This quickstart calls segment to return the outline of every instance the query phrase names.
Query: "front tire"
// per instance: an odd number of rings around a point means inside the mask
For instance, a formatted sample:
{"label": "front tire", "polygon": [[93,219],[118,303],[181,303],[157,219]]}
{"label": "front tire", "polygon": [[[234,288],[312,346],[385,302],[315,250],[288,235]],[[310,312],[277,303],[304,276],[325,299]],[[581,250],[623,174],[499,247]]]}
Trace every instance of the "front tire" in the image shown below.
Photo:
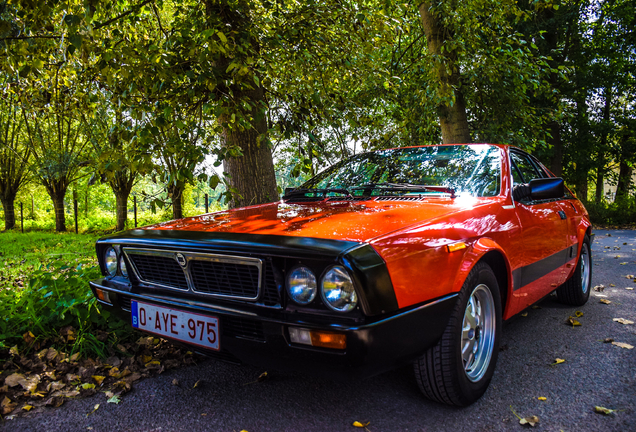
{"label": "front tire", "polygon": [[461,406],[469,405],[481,397],[486,390],[493,375],[499,350],[501,322],[501,305],[499,287],[493,271],[486,263],[480,262],[470,272],[458,296],[457,303],[442,337],[436,346],[432,347],[421,357],[414,362],[415,375],[419,388],[427,398],[450,405]]}
{"label": "front tire", "polygon": [[590,242],[589,236],[586,235],[583,242],[575,271],[567,281],[556,290],[557,297],[560,302],[569,305],[576,306],[580,306],[586,303],[589,298],[591,289],[592,269],[592,260]]}

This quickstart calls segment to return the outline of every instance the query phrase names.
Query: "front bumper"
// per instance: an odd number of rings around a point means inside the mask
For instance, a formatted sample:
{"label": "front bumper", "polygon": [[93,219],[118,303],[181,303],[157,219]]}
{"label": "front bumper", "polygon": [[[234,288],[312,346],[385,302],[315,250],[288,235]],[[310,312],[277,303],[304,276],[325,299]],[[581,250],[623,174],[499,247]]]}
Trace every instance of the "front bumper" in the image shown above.
{"label": "front bumper", "polygon": [[[355,378],[368,377],[407,363],[416,358],[440,339],[455,305],[457,293],[360,324],[346,325],[326,322],[324,317],[315,317],[269,310],[244,310],[239,307],[229,307],[207,303],[197,303],[173,297],[162,297],[133,293],[106,279],[89,282],[94,294],[96,287],[109,293],[110,304],[100,301],[104,308],[130,321],[130,301],[136,300],[217,317],[220,323],[220,351],[208,351],[193,347],[192,349],[209,356],[237,363],[247,363],[270,370],[290,370],[336,378],[348,377]],[[290,343],[289,326],[347,334],[347,347],[343,350],[320,348]]]}

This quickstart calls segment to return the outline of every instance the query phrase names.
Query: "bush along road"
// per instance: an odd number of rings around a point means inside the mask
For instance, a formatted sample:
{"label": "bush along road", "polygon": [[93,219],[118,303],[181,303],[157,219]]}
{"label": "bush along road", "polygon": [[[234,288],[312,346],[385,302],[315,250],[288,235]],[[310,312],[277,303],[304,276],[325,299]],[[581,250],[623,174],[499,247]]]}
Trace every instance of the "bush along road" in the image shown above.
{"label": "bush along road", "polygon": [[278,371],[266,371],[248,366],[238,366],[207,359],[193,359],[199,364],[170,370],[133,384],[132,391],[116,396],[112,384],[95,382],[93,396],[83,398],[66,398],[63,406],[14,411],[3,421],[2,428],[7,431],[36,430],[95,431],[211,431],[345,431],[349,430],[386,431],[502,431],[529,429],[551,431],[631,431],[636,425],[636,347],[636,278],[636,231],[597,230],[593,246],[593,289],[588,304],[577,308],[562,305],[550,296],[505,324],[499,361],[490,388],[480,400],[468,408],[456,409],[427,401],[419,393],[410,368],[406,367],[362,381],[338,382]]}

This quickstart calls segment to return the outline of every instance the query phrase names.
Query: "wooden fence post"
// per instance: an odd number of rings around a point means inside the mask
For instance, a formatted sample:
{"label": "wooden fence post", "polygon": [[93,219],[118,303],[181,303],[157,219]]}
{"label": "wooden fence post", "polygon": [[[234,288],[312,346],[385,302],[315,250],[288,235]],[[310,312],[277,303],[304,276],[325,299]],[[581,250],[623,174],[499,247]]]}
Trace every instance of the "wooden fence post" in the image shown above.
{"label": "wooden fence post", "polygon": [[206,193],[205,196],[205,213],[207,214],[209,211],[208,197],[208,193]]}
{"label": "wooden fence post", "polygon": [[23,218],[23,204],[21,201],[20,206],[20,210],[21,228],[21,232],[24,233]]}
{"label": "wooden fence post", "polygon": [[137,200],[136,195],[132,198],[134,198],[134,227],[137,228]]}

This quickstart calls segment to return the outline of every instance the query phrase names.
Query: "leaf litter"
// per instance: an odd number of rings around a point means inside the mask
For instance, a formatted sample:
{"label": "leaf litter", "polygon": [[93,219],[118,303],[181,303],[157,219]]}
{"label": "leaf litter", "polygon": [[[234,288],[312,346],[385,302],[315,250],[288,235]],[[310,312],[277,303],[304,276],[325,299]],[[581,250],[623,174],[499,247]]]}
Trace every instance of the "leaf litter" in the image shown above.
{"label": "leaf litter", "polygon": [[[65,353],[65,342],[76,340],[77,333],[70,325],[60,330],[58,339],[49,341],[36,340],[33,352],[25,351],[21,353],[16,346],[9,348],[0,348],[0,358],[5,358],[0,377],[0,413],[4,415],[24,413],[46,407],[60,407],[67,398],[86,397],[96,394],[98,387],[107,390],[108,403],[120,403],[122,395],[131,390],[134,382],[180,366],[195,363],[195,356],[192,352],[176,346],[165,340],[152,337],[142,337],[135,342],[120,343],[110,348],[109,358],[83,358],[80,353]],[[36,339],[30,331],[22,335],[25,340]],[[47,343],[57,345],[47,347]]]}
{"label": "leaf litter", "polygon": [[511,405],[510,408],[512,412],[519,420],[519,424],[522,425],[529,425],[533,427],[540,421],[539,417],[535,415],[527,417],[523,417],[523,418],[516,413],[512,407]]}

